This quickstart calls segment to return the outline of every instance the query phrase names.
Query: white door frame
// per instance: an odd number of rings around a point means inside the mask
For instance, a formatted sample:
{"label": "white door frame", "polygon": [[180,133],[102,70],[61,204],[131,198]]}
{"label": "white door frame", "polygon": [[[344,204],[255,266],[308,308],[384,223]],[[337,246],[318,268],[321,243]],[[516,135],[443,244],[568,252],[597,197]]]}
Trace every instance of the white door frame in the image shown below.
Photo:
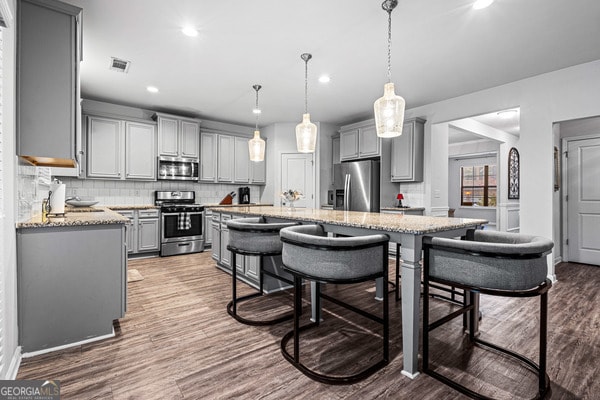
{"label": "white door frame", "polygon": [[[279,159],[279,181],[276,186],[281,186],[282,179],[283,163],[283,159],[285,155],[312,155],[312,194],[313,194],[311,199],[306,199],[307,208],[316,208],[317,190],[316,182],[317,182],[315,163],[315,153],[309,154],[305,153],[293,152],[281,152]],[[276,193],[276,197],[279,198],[279,193],[280,192]],[[285,190],[285,188],[280,188],[281,190]]]}
{"label": "white door frame", "polygon": [[568,236],[568,212],[567,191],[568,185],[567,156],[566,154],[569,143],[570,142],[589,139],[596,139],[600,138],[600,135],[596,134],[592,134],[590,135],[586,135],[563,138],[561,141],[561,189],[560,187],[561,195],[561,212],[562,216],[561,223],[561,241],[563,250],[562,251],[562,261],[567,262],[569,261],[569,250],[567,242]]}

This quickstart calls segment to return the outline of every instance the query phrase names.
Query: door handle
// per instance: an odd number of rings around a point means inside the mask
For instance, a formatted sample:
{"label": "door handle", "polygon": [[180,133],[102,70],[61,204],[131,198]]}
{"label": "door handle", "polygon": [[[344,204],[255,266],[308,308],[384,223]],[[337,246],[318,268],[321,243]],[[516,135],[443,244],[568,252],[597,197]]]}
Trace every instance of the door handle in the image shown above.
{"label": "door handle", "polygon": [[177,245],[180,247],[186,247],[191,245],[192,244],[188,242],[186,243],[181,243]]}
{"label": "door handle", "polygon": [[345,177],[344,192],[344,205],[343,207],[344,211],[349,211],[350,199],[350,184],[351,176],[347,173]]}

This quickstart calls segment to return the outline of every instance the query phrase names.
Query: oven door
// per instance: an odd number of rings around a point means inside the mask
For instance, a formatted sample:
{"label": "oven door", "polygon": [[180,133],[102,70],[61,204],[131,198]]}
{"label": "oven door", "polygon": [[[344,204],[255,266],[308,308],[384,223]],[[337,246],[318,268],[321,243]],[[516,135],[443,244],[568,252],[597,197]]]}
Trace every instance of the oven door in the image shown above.
{"label": "oven door", "polygon": [[190,219],[190,224],[189,229],[180,229],[180,214],[184,213],[168,213],[162,212],[162,224],[161,243],[164,243],[193,240],[201,240],[204,236],[203,228],[204,212],[192,212],[186,213]]}

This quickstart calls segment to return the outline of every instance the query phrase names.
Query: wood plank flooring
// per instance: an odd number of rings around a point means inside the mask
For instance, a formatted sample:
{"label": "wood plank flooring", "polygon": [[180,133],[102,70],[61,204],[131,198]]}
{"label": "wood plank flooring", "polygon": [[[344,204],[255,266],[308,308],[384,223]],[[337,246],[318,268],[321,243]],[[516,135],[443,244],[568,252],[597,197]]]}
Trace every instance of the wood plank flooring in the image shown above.
{"label": "wood plank flooring", "polygon": [[[293,326],[291,321],[272,327],[249,327],[236,322],[226,312],[226,305],[230,298],[230,276],[217,269],[208,252],[191,255],[130,261],[129,268],[136,268],[146,279],[129,284],[127,316],[115,324],[116,337],[66,350],[23,360],[17,379],[60,379],[63,399],[428,399],[459,399],[465,397],[423,373],[413,380],[401,375],[402,357],[401,308],[390,293],[391,337],[391,361],[388,366],[363,382],[348,386],[328,386],[308,379],[282,358],[279,347],[280,339]],[[548,372],[552,382],[552,399],[598,399],[600,395],[600,267],[576,264],[560,264],[557,268],[558,281],[549,292]],[[527,398],[535,392],[536,380],[529,372],[508,362],[497,354],[469,346],[460,332],[461,318],[432,332],[431,349],[434,368],[456,377],[466,384],[491,396],[504,399]],[[317,366],[324,372],[350,372],[380,356],[380,326],[325,301],[325,319],[321,329],[302,338],[302,357],[310,366]],[[482,337],[522,352],[537,360],[537,343],[538,299],[510,299],[482,296],[483,319],[480,328]],[[369,284],[339,286],[327,285],[327,292],[375,312],[381,309],[381,304],[373,300],[373,287]],[[275,313],[288,311],[292,299],[289,292],[243,304],[240,313]],[[447,302],[432,300],[432,319],[452,308]],[[251,292],[245,284],[238,284],[239,292]],[[309,304],[305,303],[305,317],[310,316]]]}

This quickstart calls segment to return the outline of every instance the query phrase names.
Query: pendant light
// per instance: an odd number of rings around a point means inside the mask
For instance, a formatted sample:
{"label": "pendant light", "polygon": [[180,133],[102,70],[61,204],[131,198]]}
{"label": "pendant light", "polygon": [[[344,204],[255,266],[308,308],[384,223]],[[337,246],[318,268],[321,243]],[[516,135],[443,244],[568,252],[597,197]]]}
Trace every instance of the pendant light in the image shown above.
{"label": "pendant light", "polygon": [[308,62],[312,57],[312,55],[308,53],[303,53],[301,56],[305,63],[305,110],[302,122],[296,126],[297,151],[301,153],[312,153],[315,151],[317,134],[317,126],[310,121],[310,115],[308,112],[307,100],[308,84]]}
{"label": "pendant light", "polygon": [[256,117],[254,136],[248,143],[249,149],[250,160],[256,162],[260,162],[264,160],[265,148],[265,141],[260,137],[260,133],[258,127],[258,119],[261,112],[258,101],[258,93],[262,86],[257,84],[252,86],[256,93],[256,100],[255,107],[252,113],[255,113]]}
{"label": "pendant light", "polygon": [[391,14],[393,10],[397,5],[397,0],[386,0],[382,3],[382,7],[388,14],[388,57],[387,61],[388,65],[387,70],[388,83],[384,84],[384,95],[374,102],[374,110],[377,136],[385,138],[396,137],[401,135],[403,126],[405,106],[405,100],[394,93],[394,85],[391,80]]}

